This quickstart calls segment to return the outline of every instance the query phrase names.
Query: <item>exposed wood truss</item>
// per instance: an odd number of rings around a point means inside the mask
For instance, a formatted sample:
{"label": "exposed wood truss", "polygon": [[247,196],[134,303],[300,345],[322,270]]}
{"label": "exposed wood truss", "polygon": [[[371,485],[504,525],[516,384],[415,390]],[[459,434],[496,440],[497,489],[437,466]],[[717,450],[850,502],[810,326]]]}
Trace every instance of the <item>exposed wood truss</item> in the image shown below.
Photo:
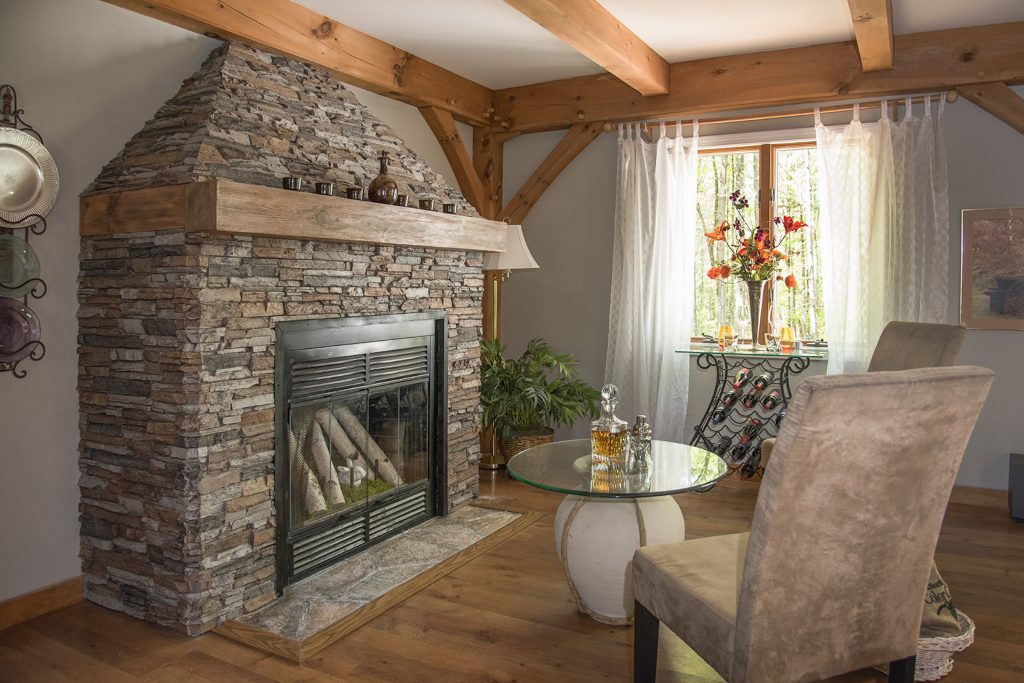
{"label": "exposed wood truss", "polygon": [[639,97],[631,88],[610,75],[585,76],[495,91],[495,109],[501,120],[508,122],[509,131],[528,132],[557,129],[578,122],[648,120],[778,105],[800,104],[949,89],[985,82],[1024,83],[1024,21],[904,35],[895,37],[895,68],[886,71],[864,72],[854,43],[838,43],[677,63],[670,66],[672,83],[685,84],[662,96]]}
{"label": "exposed wood truss", "polygon": [[490,89],[289,0],[104,0],[111,3],[199,33],[241,41],[326,68],[344,81],[416,106],[431,106],[451,112],[457,119],[480,125],[486,124],[492,96]]}
{"label": "exposed wood truss", "polygon": [[451,113],[434,107],[421,107],[420,112],[433,132],[453,170],[462,193],[467,199],[481,214],[486,216],[484,208],[487,196],[482,182],[458,130],[454,119]]}
{"label": "exposed wood truss", "polygon": [[1019,96],[1007,85],[1003,83],[990,83],[963,87],[957,90],[967,99],[1020,132],[1024,135],[1024,100]]}
{"label": "exposed wood truss", "polygon": [[890,69],[894,67],[894,42],[891,0],[848,0],[854,30],[863,70],[867,72]]}
{"label": "exposed wood truss", "polygon": [[505,0],[511,5],[591,60],[598,64],[642,95],[662,95],[669,92],[669,66],[667,62],[595,0]]}
{"label": "exposed wood truss", "polygon": [[502,211],[501,216],[514,224],[520,224],[539,199],[557,177],[601,132],[603,128],[598,124],[584,123],[573,125],[546,158],[527,180],[519,191]]}

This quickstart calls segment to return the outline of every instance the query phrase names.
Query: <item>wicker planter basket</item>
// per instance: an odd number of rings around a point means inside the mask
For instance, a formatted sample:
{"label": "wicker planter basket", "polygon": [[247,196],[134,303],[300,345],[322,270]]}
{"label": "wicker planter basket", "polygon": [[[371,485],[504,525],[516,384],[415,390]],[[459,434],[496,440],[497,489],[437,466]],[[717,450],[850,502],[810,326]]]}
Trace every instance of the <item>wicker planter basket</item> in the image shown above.
{"label": "wicker planter basket", "polygon": [[523,450],[535,446],[553,442],[554,438],[554,430],[546,427],[544,431],[538,434],[525,434],[511,441],[501,443],[502,454],[506,461]]}
{"label": "wicker planter basket", "polygon": [[[916,656],[915,681],[935,681],[949,674],[953,667],[953,654],[963,650],[974,642],[975,632],[975,624],[964,612],[957,612],[957,618],[961,626],[961,634],[954,637],[945,637],[923,638],[919,640]],[[888,666],[875,668],[884,673],[888,673]]]}

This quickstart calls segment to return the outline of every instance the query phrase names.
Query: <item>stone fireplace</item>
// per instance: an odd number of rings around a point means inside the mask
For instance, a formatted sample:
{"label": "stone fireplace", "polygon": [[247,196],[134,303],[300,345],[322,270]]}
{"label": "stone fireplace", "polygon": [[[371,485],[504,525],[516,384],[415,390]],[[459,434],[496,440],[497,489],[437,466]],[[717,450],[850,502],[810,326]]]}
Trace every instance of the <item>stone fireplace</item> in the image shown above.
{"label": "stone fireplace", "polygon": [[[473,217],[474,211],[341,85],[315,68],[232,43],[220,48],[105,169],[83,196],[79,307],[81,446],[81,553],[87,599],[193,635],[270,603],[286,583],[323,567],[320,555],[296,569],[293,549],[339,544],[338,558],[356,550],[348,525],[384,515],[384,524],[359,529],[364,542],[373,542],[418,520],[462,506],[478,494],[479,348],[482,320],[482,253],[503,249],[504,225]],[[398,376],[364,375],[365,385],[275,405],[275,395],[296,384],[279,364],[288,353],[310,348],[301,339],[314,320],[327,329],[373,327],[372,323],[427,324],[410,336],[424,338],[434,384],[423,385],[416,355],[376,356],[378,337],[332,340],[323,351],[288,361],[357,356],[399,370]],[[459,203],[461,215],[454,216],[276,189],[282,175],[366,186],[382,149],[395,159],[392,173],[405,193]],[[302,500],[302,514],[294,516],[295,488],[279,489],[278,482],[296,477],[296,468],[280,469],[291,438],[303,455],[297,471],[316,480],[325,507]],[[324,494],[345,478],[352,505]],[[318,472],[313,441],[330,449],[331,461]],[[361,447],[344,453],[335,427]],[[288,430],[304,423],[301,436]]]}

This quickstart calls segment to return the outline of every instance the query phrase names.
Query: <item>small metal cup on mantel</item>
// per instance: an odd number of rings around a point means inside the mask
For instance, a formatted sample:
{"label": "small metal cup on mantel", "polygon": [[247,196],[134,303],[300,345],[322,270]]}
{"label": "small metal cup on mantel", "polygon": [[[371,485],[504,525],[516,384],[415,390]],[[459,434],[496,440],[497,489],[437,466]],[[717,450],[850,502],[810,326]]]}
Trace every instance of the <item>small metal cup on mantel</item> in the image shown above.
{"label": "small metal cup on mantel", "polygon": [[363,200],[363,187],[351,187],[346,189],[346,195],[348,199],[357,200]]}
{"label": "small metal cup on mantel", "polygon": [[404,194],[398,194],[396,200],[395,205],[401,207],[408,207],[408,196]]}
{"label": "small metal cup on mantel", "polygon": [[291,191],[301,191],[302,179],[298,177],[290,176],[282,178],[282,188]]}
{"label": "small metal cup on mantel", "polygon": [[452,214],[452,215],[456,214],[456,204],[452,203],[444,203],[443,206],[443,213],[448,214]]}
{"label": "small metal cup on mantel", "polygon": [[333,183],[327,182],[317,182],[315,185],[315,189],[317,194],[327,196],[333,196],[334,192],[334,187]]}
{"label": "small metal cup on mantel", "polygon": [[421,198],[419,201],[419,208],[423,210],[434,211],[435,209],[435,199],[431,198]]}

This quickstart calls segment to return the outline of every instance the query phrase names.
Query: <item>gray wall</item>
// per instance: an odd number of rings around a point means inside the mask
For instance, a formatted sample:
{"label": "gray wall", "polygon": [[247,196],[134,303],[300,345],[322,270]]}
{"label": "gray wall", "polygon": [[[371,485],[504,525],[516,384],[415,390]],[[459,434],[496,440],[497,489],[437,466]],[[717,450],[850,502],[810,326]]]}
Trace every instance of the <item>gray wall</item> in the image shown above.
{"label": "gray wall", "polygon": [[[558,177],[526,219],[523,231],[541,270],[514,273],[503,289],[502,339],[515,354],[534,336],[545,336],[560,350],[577,354],[583,376],[596,386],[603,382],[606,347],[616,165],[616,134],[603,134]],[[963,99],[946,107],[945,127],[950,181],[951,287],[950,321],[957,322],[960,278],[960,211],[965,208],[1024,206],[1024,136]],[[1024,380],[1024,332],[970,331],[959,362],[984,365],[997,371],[997,379],[970,444],[956,483],[963,485],[1002,489],[1007,488],[1008,452],[1024,450],[1024,425],[1014,391]],[[505,195],[508,200],[561,136],[559,132],[518,137],[505,145]],[[705,408],[703,398],[712,387],[707,376],[691,365],[690,400],[687,425],[693,425]],[[561,435],[585,436],[586,425],[581,424]],[[821,373],[820,364],[814,364],[803,377]],[[793,127],[791,122],[767,125]]]}
{"label": "gray wall", "polygon": [[[44,299],[28,303],[39,315],[47,351],[43,361],[24,364],[29,376],[19,380],[4,372],[0,378],[0,540],[0,601],[78,575],[78,443],[77,354],[78,194],[201,63],[218,42],[96,0],[4,0],[0,32],[0,82],[14,84],[27,119],[42,135],[58,166],[62,188],[46,234],[32,239],[50,290]],[[455,179],[438,144],[416,108],[356,89],[356,94],[454,186]]]}

